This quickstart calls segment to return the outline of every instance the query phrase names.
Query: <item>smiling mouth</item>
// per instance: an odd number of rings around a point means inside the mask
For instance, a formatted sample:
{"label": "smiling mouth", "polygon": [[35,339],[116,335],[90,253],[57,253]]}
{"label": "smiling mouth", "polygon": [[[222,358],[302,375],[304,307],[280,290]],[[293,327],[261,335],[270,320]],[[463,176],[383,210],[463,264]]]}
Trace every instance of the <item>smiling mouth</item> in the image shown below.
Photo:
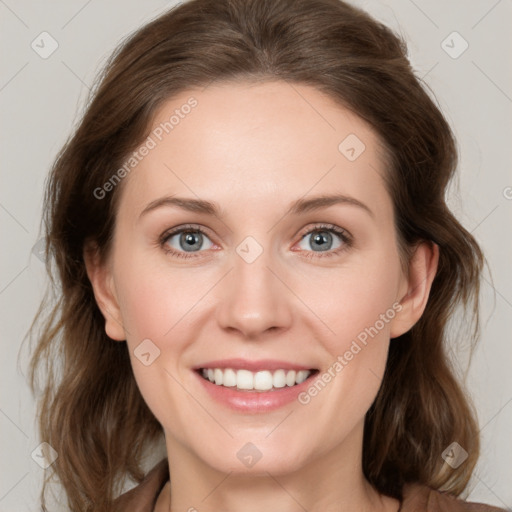
{"label": "smiling mouth", "polygon": [[281,389],[296,386],[311,378],[320,371],[316,369],[304,370],[290,370],[278,369],[273,371],[265,370],[254,372],[243,369],[236,370],[231,368],[200,368],[195,371],[203,378],[211,383],[220,387],[232,388],[238,391],[254,391],[259,392],[278,391]]}

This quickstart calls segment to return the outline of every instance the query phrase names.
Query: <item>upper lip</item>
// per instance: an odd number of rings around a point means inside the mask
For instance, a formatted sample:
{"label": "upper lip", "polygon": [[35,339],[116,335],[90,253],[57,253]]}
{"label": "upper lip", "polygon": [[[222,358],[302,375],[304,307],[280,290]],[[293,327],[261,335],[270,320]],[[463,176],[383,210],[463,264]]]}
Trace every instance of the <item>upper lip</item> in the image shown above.
{"label": "upper lip", "polygon": [[212,368],[228,369],[226,368],[237,369],[245,369],[253,372],[266,370],[271,371],[280,369],[289,370],[311,370],[315,368],[295,363],[277,360],[264,359],[260,360],[248,360],[240,358],[234,358],[230,359],[226,359],[211,361],[198,365],[192,369],[196,370]]}

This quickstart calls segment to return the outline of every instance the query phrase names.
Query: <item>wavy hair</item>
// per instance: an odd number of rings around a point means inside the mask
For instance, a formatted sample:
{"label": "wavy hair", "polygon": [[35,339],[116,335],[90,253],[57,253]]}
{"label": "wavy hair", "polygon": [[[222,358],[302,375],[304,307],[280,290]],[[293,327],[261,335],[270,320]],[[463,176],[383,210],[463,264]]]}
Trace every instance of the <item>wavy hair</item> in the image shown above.
{"label": "wavy hair", "polygon": [[[61,454],[51,467],[63,488],[72,511],[109,512],[127,477],[140,482],[144,475],[142,462],[152,443],[162,437],[162,428],[143,400],[133,375],[126,344],[112,341],[105,333],[103,317],[97,305],[84,267],[84,242],[94,240],[103,258],[109,253],[121,185],[99,200],[93,190],[102,187],[148,134],[155,111],[172,96],[193,87],[203,87],[213,82],[244,80],[260,81],[279,80],[312,86],[367,121],[385,144],[388,163],[386,185],[393,201],[395,223],[400,245],[406,252],[423,240],[438,244],[441,258],[424,314],[412,329],[392,341],[382,386],[364,421],[363,466],[364,476],[381,493],[400,499],[404,482],[417,482],[458,495],[466,488],[480,451],[475,411],[449,360],[448,323],[456,309],[462,308],[472,321],[472,341],[478,339],[479,285],[484,258],[476,241],[449,211],[445,201],[446,188],[457,167],[457,148],[451,128],[409,63],[404,39],[363,11],[339,0],[191,0],[175,7],[132,34],[116,49],[98,78],[80,122],[56,158],[46,184],[43,219],[47,248],[47,267],[53,292],[41,306],[31,329],[38,335],[30,363],[30,383],[34,394],[44,373],[38,400],[39,436]],[[464,464],[453,470],[440,455],[455,440],[470,454]],[[46,480],[40,493],[43,511],[48,484]]]}

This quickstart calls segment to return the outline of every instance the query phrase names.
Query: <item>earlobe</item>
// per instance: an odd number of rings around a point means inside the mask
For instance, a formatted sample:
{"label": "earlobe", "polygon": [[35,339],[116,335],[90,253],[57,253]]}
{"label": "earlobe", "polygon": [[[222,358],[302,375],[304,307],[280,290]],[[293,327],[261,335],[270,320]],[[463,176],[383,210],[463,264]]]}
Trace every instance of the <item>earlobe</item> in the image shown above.
{"label": "earlobe", "polygon": [[393,320],[391,327],[390,337],[394,338],[399,336],[410,330],[421,317],[426,307],[432,284],[436,274],[439,260],[439,248],[437,244],[425,241],[418,245],[415,249],[409,263],[409,275],[404,277],[404,284],[405,292],[401,296],[400,303],[402,307],[401,311]]}
{"label": "earlobe", "polygon": [[121,313],[116,294],[112,273],[107,263],[101,261],[97,247],[89,242],[84,248],[83,255],[85,263],[87,274],[92,286],[96,302],[102,313],[105,320],[105,332],[112,340],[122,341],[126,340],[125,330],[123,326]]}

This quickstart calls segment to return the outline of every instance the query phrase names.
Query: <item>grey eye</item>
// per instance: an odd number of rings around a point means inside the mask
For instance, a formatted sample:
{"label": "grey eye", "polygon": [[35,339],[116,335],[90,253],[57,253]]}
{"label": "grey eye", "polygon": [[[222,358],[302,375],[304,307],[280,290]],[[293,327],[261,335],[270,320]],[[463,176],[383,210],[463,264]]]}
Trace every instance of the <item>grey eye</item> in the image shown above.
{"label": "grey eye", "polygon": [[[303,237],[300,243],[302,243],[309,238],[310,240],[309,244],[313,251],[317,252],[321,252],[339,248],[342,245],[340,241],[337,246],[333,248],[333,239],[334,241],[333,233],[328,230],[324,229],[315,229]],[[308,250],[312,250],[307,247],[301,247],[301,249]],[[336,235],[337,238],[340,238],[339,235]]]}
{"label": "grey eye", "polygon": [[[191,230],[189,229],[176,232],[172,234],[167,238],[166,243],[172,247],[175,251],[194,252],[201,250],[201,248],[205,249],[211,248],[212,243],[210,240],[210,247],[203,247],[204,243],[209,240],[207,236],[198,230]],[[174,240],[173,244],[173,238],[178,240]]]}

